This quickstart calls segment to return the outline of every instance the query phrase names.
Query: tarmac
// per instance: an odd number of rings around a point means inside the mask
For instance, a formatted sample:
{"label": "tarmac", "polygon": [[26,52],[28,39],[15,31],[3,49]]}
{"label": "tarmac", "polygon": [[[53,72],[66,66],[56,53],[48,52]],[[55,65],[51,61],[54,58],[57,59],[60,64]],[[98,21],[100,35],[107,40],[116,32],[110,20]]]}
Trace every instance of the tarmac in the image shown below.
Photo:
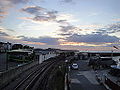
{"label": "tarmac", "polygon": [[92,68],[88,67],[88,60],[80,60],[76,62],[79,66],[79,69],[77,70],[71,70],[70,73],[70,82],[71,80],[70,86],[70,90],[107,90],[105,87],[98,82],[95,76],[95,72]]}

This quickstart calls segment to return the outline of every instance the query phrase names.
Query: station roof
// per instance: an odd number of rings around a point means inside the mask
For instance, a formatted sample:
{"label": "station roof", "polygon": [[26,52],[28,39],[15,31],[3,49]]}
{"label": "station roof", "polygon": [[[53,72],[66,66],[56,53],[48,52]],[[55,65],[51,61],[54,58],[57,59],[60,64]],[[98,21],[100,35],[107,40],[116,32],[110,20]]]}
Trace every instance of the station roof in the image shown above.
{"label": "station roof", "polygon": [[16,52],[27,53],[31,53],[32,51],[24,49],[16,49],[18,50],[12,50],[7,52],[9,53]]}

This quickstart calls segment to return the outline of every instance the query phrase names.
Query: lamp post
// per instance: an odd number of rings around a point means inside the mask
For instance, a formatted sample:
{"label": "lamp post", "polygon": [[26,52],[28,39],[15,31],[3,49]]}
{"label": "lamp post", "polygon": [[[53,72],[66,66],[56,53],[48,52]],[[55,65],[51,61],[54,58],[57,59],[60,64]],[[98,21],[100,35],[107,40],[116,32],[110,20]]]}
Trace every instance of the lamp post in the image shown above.
{"label": "lamp post", "polygon": [[69,84],[69,80],[68,69],[69,69],[68,66],[68,60],[65,60],[66,66],[66,82],[67,90],[70,90]]}

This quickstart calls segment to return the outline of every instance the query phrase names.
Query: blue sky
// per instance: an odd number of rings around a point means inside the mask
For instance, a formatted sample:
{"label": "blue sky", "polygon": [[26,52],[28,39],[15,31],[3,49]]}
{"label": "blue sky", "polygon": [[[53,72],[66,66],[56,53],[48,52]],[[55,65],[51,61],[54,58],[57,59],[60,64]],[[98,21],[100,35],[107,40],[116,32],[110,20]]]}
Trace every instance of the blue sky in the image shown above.
{"label": "blue sky", "polygon": [[49,48],[47,47],[56,48],[68,49],[87,50],[112,50],[114,45],[118,47],[120,46],[119,42],[120,38],[119,33],[120,35],[120,9],[119,11],[120,5],[120,0],[0,0],[0,41],[4,41],[7,42],[27,44],[31,46],[42,48]]}

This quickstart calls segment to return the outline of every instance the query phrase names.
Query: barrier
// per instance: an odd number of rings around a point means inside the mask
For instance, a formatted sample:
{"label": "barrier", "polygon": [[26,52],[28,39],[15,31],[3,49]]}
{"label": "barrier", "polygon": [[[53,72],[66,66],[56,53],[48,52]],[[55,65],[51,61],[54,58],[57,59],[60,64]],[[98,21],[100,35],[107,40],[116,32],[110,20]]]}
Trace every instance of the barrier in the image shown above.
{"label": "barrier", "polygon": [[11,81],[21,73],[24,72],[24,71],[29,69],[35,65],[39,64],[38,63],[38,61],[33,61],[31,62],[26,64],[22,66],[16,67],[1,73],[0,74],[0,88],[2,88],[3,87]]}
{"label": "barrier", "polygon": [[105,80],[105,84],[109,86],[107,87],[109,87],[113,90],[120,90],[120,86],[119,86],[106,77]]}

